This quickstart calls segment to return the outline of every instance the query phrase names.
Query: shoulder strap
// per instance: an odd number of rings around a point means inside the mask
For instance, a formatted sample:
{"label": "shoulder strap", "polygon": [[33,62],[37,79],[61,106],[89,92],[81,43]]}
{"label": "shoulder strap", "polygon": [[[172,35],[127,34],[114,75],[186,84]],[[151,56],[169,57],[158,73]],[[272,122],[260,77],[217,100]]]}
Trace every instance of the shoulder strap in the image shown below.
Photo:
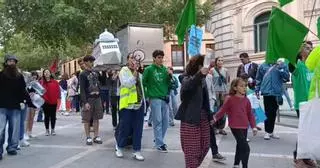
{"label": "shoulder strap", "polygon": [[272,65],[274,66],[270,67],[263,77],[264,78],[268,75],[269,75],[271,71],[275,68],[275,65]]}
{"label": "shoulder strap", "polygon": [[219,76],[223,76],[222,75],[217,67],[213,68],[215,69]]}

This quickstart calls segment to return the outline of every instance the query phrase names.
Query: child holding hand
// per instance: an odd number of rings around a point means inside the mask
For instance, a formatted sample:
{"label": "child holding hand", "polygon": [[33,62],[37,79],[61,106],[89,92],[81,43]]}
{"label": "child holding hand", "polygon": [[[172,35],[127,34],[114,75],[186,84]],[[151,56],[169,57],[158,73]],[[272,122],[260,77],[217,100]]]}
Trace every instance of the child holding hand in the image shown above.
{"label": "child holding hand", "polygon": [[229,94],[225,102],[218,112],[213,118],[212,124],[213,124],[224,116],[224,114],[227,114],[229,123],[229,127],[231,128],[231,131],[235,138],[237,143],[234,164],[234,168],[239,168],[240,162],[241,160],[243,168],[248,168],[248,162],[250,153],[250,149],[249,145],[247,141],[247,135],[248,123],[253,129],[253,135],[255,136],[257,133],[257,131],[254,114],[252,112],[251,105],[249,100],[246,96],[246,92],[247,84],[242,78],[237,78],[232,81],[230,89]]}

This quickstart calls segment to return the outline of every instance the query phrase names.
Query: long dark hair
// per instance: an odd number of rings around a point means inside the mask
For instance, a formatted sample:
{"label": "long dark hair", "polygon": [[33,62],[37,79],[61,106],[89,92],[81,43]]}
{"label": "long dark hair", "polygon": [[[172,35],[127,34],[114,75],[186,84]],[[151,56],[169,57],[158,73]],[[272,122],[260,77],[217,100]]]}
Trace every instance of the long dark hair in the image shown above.
{"label": "long dark hair", "polygon": [[199,70],[200,66],[203,66],[204,60],[204,56],[202,55],[195,55],[197,56],[193,56],[189,61],[188,65],[186,67],[186,73],[188,76],[192,76],[196,74]]}
{"label": "long dark hair", "polygon": [[16,64],[14,65],[9,65],[5,63],[3,63],[3,74],[7,77],[12,79],[20,77],[22,74],[19,72],[17,66],[16,68]]}
{"label": "long dark hair", "polygon": [[44,69],[42,73],[42,79],[45,83],[46,81],[47,83],[45,75],[45,71],[49,71],[50,73],[50,79],[54,79],[52,72],[48,69]]}
{"label": "long dark hair", "polygon": [[39,80],[39,75],[36,71],[32,71],[31,74],[32,78],[34,76],[36,76],[36,80]]}

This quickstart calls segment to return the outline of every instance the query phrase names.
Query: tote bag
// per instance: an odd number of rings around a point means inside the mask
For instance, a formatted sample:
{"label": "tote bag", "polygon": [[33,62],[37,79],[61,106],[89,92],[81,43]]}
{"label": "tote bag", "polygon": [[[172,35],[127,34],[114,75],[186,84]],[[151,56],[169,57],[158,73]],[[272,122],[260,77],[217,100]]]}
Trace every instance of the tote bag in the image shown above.
{"label": "tote bag", "polygon": [[[307,159],[320,160],[320,128],[320,99],[318,94],[318,90],[316,90],[316,94],[315,98],[307,102],[300,103],[300,115],[299,124],[298,135],[298,139],[297,158],[300,159]],[[315,85],[318,85],[318,81],[317,84]]]}

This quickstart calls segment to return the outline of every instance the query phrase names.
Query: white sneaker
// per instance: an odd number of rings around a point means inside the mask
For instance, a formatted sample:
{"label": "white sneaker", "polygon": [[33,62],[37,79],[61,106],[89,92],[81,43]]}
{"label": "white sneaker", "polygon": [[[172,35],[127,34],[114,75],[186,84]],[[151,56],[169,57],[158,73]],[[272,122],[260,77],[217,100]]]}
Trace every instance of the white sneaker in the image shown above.
{"label": "white sneaker", "polygon": [[280,139],[280,136],[273,133],[271,135],[270,133],[270,137],[274,139]]}
{"label": "white sneaker", "polygon": [[68,112],[64,112],[63,115],[65,116],[69,116],[71,114]]}
{"label": "white sneaker", "polygon": [[45,136],[49,136],[50,135],[50,131],[48,129],[47,131],[46,129]]}
{"label": "white sneaker", "polygon": [[28,134],[24,134],[24,138],[25,140],[29,140],[30,138]]}
{"label": "white sneaker", "polygon": [[266,140],[270,140],[270,134],[269,133],[265,133],[264,138]]}
{"label": "white sneaker", "polygon": [[124,158],[122,157],[124,156],[122,150],[120,148],[116,147],[116,153],[115,151],[116,157],[120,158]]}
{"label": "white sneaker", "polygon": [[144,161],[144,157],[142,156],[141,152],[134,152],[133,154],[133,158],[139,161]]}
{"label": "white sneaker", "polygon": [[20,140],[20,147],[26,147],[30,146],[30,143],[28,142],[24,139]]}

